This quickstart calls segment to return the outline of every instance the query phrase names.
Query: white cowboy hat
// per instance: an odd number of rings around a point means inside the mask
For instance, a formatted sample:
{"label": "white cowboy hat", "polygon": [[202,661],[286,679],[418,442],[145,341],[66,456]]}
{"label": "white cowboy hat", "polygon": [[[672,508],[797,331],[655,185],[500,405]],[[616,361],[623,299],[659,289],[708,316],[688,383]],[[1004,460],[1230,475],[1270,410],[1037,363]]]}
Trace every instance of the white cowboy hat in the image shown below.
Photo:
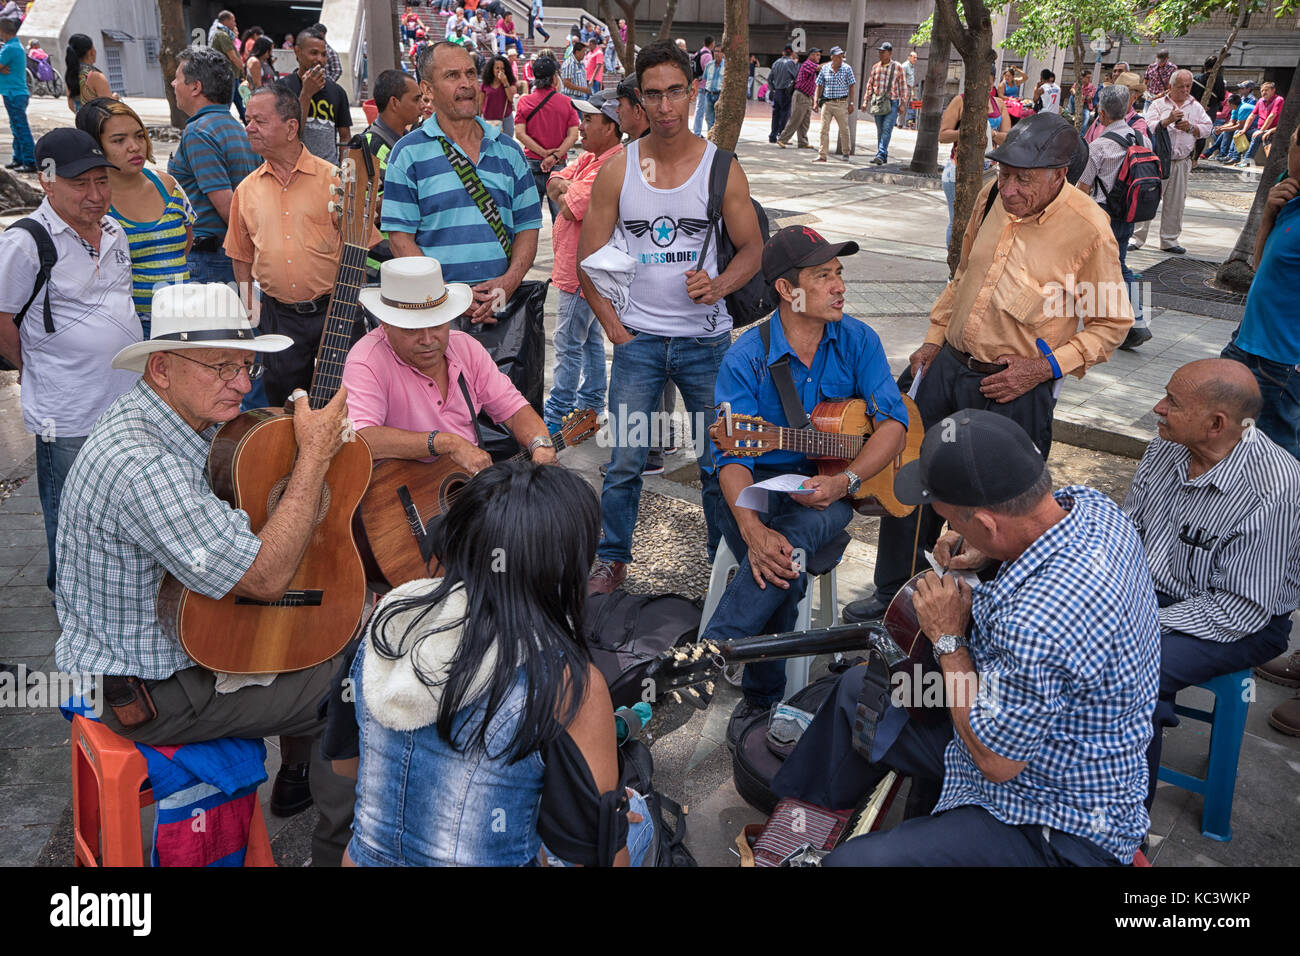
{"label": "white cowboy hat", "polygon": [[155,352],[199,348],[238,349],[256,352],[276,352],[289,348],[294,342],[284,335],[268,334],[255,337],[248,318],[248,313],[239,297],[229,286],[217,283],[203,284],[186,282],[164,286],[153,295],[151,339],[128,346],[119,351],[111,362],[111,368],[140,372],[144,371],[149,355]]}
{"label": "white cowboy hat", "polygon": [[382,262],[380,270],[380,288],[363,288],[359,293],[360,304],[381,322],[405,329],[420,329],[440,326],[465,313],[473,301],[473,291],[469,285],[461,283],[444,283],[440,263],[435,259],[424,257],[402,257]]}

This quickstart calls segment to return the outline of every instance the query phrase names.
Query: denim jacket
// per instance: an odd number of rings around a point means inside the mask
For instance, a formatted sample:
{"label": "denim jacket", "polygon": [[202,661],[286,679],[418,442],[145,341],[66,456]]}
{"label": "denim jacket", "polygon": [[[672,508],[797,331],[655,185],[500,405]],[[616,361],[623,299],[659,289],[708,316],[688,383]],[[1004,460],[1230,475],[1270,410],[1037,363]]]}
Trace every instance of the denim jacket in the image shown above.
{"label": "denim jacket", "polygon": [[[360,737],[360,760],[350,856],[360,865],[452,865],[497,866],[528,865],[537,858],[540,845],[537,827],[544,763],[537,751],[512,765],[504,755],[525,703],[523,673],[488,723],[486,752],[475,747],[460,752],[441,738],[435,725],[443,686],[423,684],[414,672],[413,657],[418,657],[421,670],[436,681],[445,677],[461,636],[458,628],[439,634],[427,633],[464,616],[466,604],[462,590],[455,590],[417,625],[415,611],[395,615],[388,624],[389,634],[405,633],[402,656],[392,662],[375,653],[368,630],[350,670]],[[491,653],[482,662],[468,698],[478,701],[455,716],[453,738],[461,741],[473,737],[485,716],[484,691],[496,661]],[[438,583],[426,579],[397,587],[386,600],[429,593]],[[414,649],[413,626],[429,635]]]}

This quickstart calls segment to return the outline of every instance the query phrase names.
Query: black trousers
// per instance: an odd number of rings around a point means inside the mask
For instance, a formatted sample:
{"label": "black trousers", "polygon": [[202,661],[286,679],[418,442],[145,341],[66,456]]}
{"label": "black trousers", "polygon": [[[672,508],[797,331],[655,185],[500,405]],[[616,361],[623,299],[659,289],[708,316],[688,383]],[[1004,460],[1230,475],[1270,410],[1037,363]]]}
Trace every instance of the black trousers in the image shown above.
{"label": "black trousers", "polygon": [[294,345],[282,352],[264,353],[260,356],[265,367],[263,382],[269,407],[277,408],[282,406],[292,391],[297,388],[310,389],[315,357],[321,340],[328,303],[328,298],[312,313],[304,314],[268,296],[262,296],[258,334],[280,334],[292,338]]}
{"label": "black trousers", "polygon": [[[924,374],[915,399],[924,427],[928,430],[947,416],[964,409],[983,409],[1008,417],[1022,426],[1046,458],[1050,451],[1054,405],[1054,381],[1048,380],[1011,402],[1000,403],[987,398],[980,392],[980,383],[987,375],[967,369],[948,348],[943,348]],[[920,571],[928,566],[921,552],[932,549],[944,523],[930,507],[919,507],[905,518],[881,517],[875,578],[876,596],[886,604],[911,576],[913,567]],[[922,526],[917,537],[917,520]]]}
{"label": "black trousers", "polygon": [[[936,815],[914,817],[887,831],[871,833],[845,842],[822,862],[826,866],[1088,866],[1119,865],[1119,861],[1103,848],[1079,836],[1036,824],[1011,825],[1000,821],[981,806],[967,804]],[[772,782],[772,792],[833,809],[853,808],[891,769],[916,781],[940,783],[944,775],[944,752],[954,733],[950,720],[931,725],[908,720],[898,737],[875,764],[852,748],[853,725],[865,667],[853,667],[846,671]]]}
{"label": "black trousers", "polygon": [[792,104],[793,86],[782,90],[771,89],[772,120],[771,129],[769,135],[769,142],[775,142],[787,123],[791,113]]}

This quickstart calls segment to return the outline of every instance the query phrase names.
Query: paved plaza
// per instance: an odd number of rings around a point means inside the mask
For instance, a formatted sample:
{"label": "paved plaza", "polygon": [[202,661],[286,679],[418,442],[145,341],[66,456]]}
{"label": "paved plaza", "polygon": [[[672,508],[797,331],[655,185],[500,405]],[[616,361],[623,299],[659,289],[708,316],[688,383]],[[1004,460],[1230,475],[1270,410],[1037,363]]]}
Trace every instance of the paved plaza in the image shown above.
{"label": "paved plaza", "polygon": [[[811,150],[779,149],[767,143],[768,108],[752,104],[738,150],[755,197],[775,213],[773,228],[794,222],[812,225],[831,242],[855,239],[864,251],[845,260],[846,310],[877,329],[896,373],[924,336],[929,308],[947,281],[946,251],[942,244],[948,213],[938,185],[888,173],[909,160],[916,134],[901,129],[893,135],[890,166],[874,181],[847,178],[870,172],[875,130],[859,125],[859,155],[813,166]],[[1296,801],[1300,788],[1300,739],[1285,737],[1267,726],[1267,712],[1294,692],[1259,681],[1247,725],[1233,812],[1234,839],[1224,844],[1200,836],[1201,798],[1162,784],[1152,815],[1152,860],[1158,865],[1295,865],[1300,859]],[[1120,352],[1081,380],[1067,378],[1057,409],[1057,439],[1091,451],[1097,475],[1131,474],[1135,458],[1154,433],[1152,409],[1174,369],[1192,359],[1218,356],[1237,320],[1189,311],[1162,307],[1157,298],[1152,319],[1154,338],[1137,352]],[[58,625],[44,582],[47,554],[34,474],[34,437],[23,431],[15,373],[0,373],[0,493],[13,489],[0,504],[0,661],[51,673]],[[0,708],[0,865],[67,864],[70,860],[69,724],[55,711],[46,708]],[[688,844],[702,865],[735,865],[731,848],[742,825],[762,818],[735,793],[723,732],[738,691],[725,686],[707,711],[665,708],[653,725],[657,786],[691,808]],[[1190,258],[1218,263],[1232,248],[1248,207],[1255,174],[1193,173],[1182,241]],[[668,459],[668,473],[645,481],[650,505],[703,528],[688,455]],[[855,536],[838,571],[838,600],[842,606],[870,587],[875,552],[869,534]],[[1188,721],[1166,735],[1165,762],[1179,769],[1203,771],[1208,747],[1208,726]],[[286,865],[307,863],[312,811],[288,821],[268,818],[278,859]],[[599,465],[608,459],[608,450],[593,440],[564,453],[562,461],[600,487]],[[63,101],[34,100],[30,118],[37,133],[70,120]],[[684,541],[690,581],[707,580],[702,540]],[[131,100],[149,124],[166,124],[164,100]],[[550,276],[550,223],[544,226],[533,279]],[[1149,247],[1128,256],[1137,271],[1155,267],[1166,255]],[[654,589],[655,576],[632,565],[628,585]],[[272,778],[279,764],[274,739],[268,739],[268,769]],[[1205,705],[1210,697],[1193,689],[1185,701]],[[175,143],[158,142],[160,165]],[[548,312],[548,332],[554,328],[554,289]],[[8,130],[0,130],[0,154],[7,149]],[[355,110],[355,129],[365,123]]]}

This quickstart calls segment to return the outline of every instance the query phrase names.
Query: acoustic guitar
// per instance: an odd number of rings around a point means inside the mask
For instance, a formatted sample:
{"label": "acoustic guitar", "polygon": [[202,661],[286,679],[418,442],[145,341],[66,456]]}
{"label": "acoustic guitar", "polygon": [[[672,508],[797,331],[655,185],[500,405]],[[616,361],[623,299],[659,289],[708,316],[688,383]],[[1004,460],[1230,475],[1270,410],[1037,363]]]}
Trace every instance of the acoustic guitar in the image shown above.
{"label": "acoustic guitar", "polygon": [[[156,599],[160,624],[197,663],[211,670],[242,674],[301,670],[326,661],[341,651],[359,627],[366,598],[366,575],[351,532],[352,517],[368,486],[371,468],[370,451],[360,438],[344,444],[327,471],[313,534],[288,589],[278,600],[265,602],[229,594],[218,600],[193,592],[167,574]],[[292,415],[283,409],[262,408],[246,412],[222,426],[214,438],[207,462],[207,478],[214,493],[249,516],[251,530],[259,532],[276,509],[298,455]],[[341,211],[344,242],[335,288],[329,304],[308,398],[313,409],[324,407],[339,388],[354,326],[359,316],[358,291],[365,283],[365,264],[375,201],[372,158],[368,151],[353,147],[343,165],[343,187],[333,187],[343,202],[330,201],[331,212]]]}
{"label": "acoustic guitar", "polygon": [[[432,462],[391,459],[380,461],[374,467],[369,489],[362,501],[354,522],[356,537],[372,587],[394,587],[411,580],[439,576],[433,525],[472,476],[447,454]],[[599,429],[595,410],[585,409],[566,416],[560,431],[550,437],[557,451],[582,443]],[[528,456],[524,450],[510,460],[523,460]]]}
{"label": "acoustic guitar", "polygon": [[[799,429],[774,425],[759,417],[733,414],[726,404],[709,430],[710,436],[721,453],[742,457],[755,457],[777,449],[799,452],[816,461],[820,475],[837,475],[857,456],[876,426],[863,399],[820,402],[810,414],[812,428]],[[924,434],[920,413],[911,399],[903,394],[902,399],[908,414],[906,446],[884,469],[870,477],[863,476],[859,490],[849,502],[859,514],[904,517],[915,508],[899,501],[894,493],[894,477],[902,466],[918,458]]]}
{"label": "acoustic guitar", "polygon": [[943,719],[947,706],[941,695],[936,701],[919,695],[924,688],[924,675],[939,668],[934,660],[931,642],[918,623],[913,602],[916,583],[925,571],[906,582],[890,603],[881,622],[842,625],[734,639],[729,641],[704,641],[668,648],[646,669],[657,700],[686,701],[702,709],[711,701],[714,681],[724,668],[734,664],[770,661],[823,654],[878,650],[891,674],[905,674],[915,693],[907,706],[910,716],[928,723]]}

